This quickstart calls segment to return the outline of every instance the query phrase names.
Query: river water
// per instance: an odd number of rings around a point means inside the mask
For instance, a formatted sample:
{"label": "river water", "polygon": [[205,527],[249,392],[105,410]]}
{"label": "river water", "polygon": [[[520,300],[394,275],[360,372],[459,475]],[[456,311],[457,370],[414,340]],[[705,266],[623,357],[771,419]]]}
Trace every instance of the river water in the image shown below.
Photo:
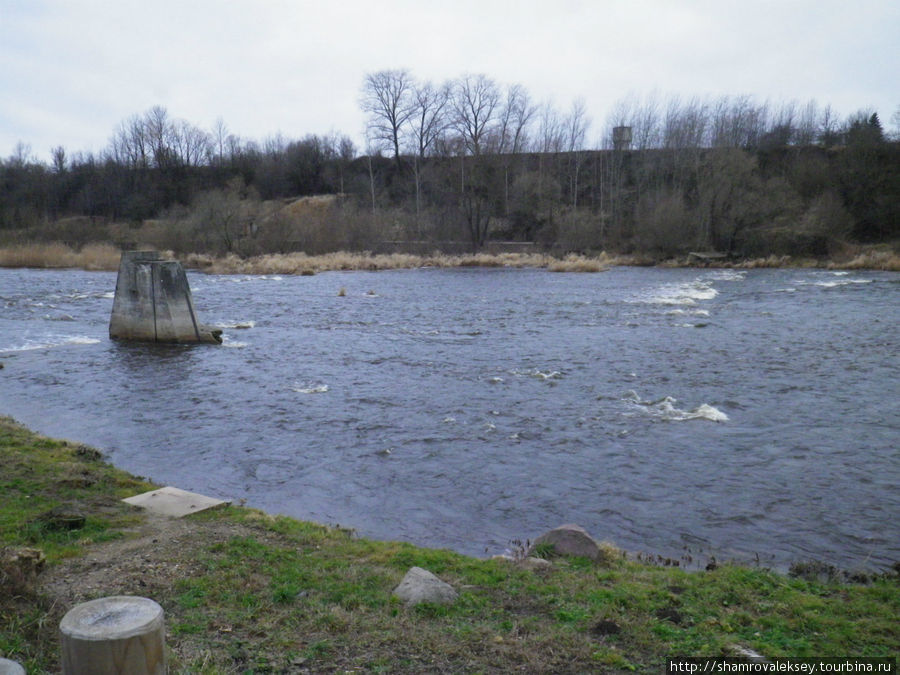
{"label": "river water", "polygon": [[900,343],[900,274],[883,272],[806,270],[710,270],[619,267],[602,274],[563,274],[534,269],[421,269],[384,272],[329,272],[310,277],[188,275],[200,319],[225,328],[224,346],[156,346],[113,342],[106,338],[115,273],[0,269],[0,411],[42,432],[96,445],[119,467],[156,481],[305,519],[355,528],[362,535],[454,549],[472,555],[494,554],[559,524],[573,522],[629,551],[644,551],[702,564],[709,555],[755,561],[782,569],[792,562],[814,559],[845,567],[881,568],[900,558],[900,421],[897,402]]}

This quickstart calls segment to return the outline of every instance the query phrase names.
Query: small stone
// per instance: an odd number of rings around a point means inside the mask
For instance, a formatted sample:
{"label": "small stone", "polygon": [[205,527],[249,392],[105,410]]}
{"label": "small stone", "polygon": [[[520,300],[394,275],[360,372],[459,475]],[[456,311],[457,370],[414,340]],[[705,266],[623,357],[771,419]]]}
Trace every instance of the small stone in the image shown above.
{"label": "small stone", "polygon": [[753,650],[738,644],[732,644],[726,646],[725,650],[728,655],[734,658],[738,658],[745,659],[752,662],[762,663],[766,662],[766,658]]}
{"label": "small stone", "polygon": [[562,556],[585,557],[595,561],[601,558],[601,553],[599,545],[587,532],[584,528],[573,524],[565,524],[547,532],[536,539],[527,553],[532,554],[540,548],[550,547],[556,555]]}
{"label": "small stone", "polygon": [[35,519],[38,522],[47,530],[52,531],[68,531],[80,529],[84,527],[87,518],[84,515],[66,510],[64,507],[57,507],[42,514]]}
{"label": "small stone", "polygon": [[454,602],[458,596],[457,592],[448,584],[444,582],[430,572],[419,567],[412,567],[407,573],[399,585],[394,589],[393,594],[409,606],[425,602],[440,604],[448,604]]}

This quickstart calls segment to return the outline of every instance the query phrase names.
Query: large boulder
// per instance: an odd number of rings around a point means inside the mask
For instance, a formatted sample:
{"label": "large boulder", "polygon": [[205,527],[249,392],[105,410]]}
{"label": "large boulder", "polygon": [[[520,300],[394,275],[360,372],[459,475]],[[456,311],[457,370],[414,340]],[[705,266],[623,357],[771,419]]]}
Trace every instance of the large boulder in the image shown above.
{"label": "large boulder", "polygon": [[412,567],[407,573],[399,585],[394,589],[393,594],[403,601],[408,605],[413,605],[425,602],[441,604],[448,604],[454,602],[458,596],[457,592],[448,584],[444,582],[430,572],[419,567]]}
{"label": "large boulder", "polygon": [[542,549],[552,548],[554,555],[576,557],[586,557],[597,562],[602,558],[601,550],[598,544],[587,532],[584,528],[574,524],[564,524],[538,537],[532,544],[528,551],[528,555],[533,555]]}

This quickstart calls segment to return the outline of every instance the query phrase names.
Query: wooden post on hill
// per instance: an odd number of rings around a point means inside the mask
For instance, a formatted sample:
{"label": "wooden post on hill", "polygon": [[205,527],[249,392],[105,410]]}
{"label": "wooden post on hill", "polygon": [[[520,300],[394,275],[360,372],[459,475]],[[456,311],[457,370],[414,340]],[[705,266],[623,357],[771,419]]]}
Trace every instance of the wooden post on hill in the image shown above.
{"label": "wooden post on hill", "polygon": [[164,613],[159,604],[147,598],[127,596],[112,596],[83,603],[72,608],[60,621],[62,675],[162,675],[166,673],[164,634]]}

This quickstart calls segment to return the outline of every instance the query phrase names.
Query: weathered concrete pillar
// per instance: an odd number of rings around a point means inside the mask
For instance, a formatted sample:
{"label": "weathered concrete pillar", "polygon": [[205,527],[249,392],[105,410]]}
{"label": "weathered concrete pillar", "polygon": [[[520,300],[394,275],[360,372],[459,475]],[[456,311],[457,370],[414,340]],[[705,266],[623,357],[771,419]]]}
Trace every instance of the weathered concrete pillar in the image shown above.
{"label": "weathered concrete pillar", "polygon": [[124,251],[121,257],[112,312],[110,317],[109,334],[111,338],[116,339],[162,342],[197,342],[222,343],[220,329],[202,325],[197,320],[190,289],[184,269],[178,261],[164,260],[156,251]]}
{"label": "weathered concrete pillar", "polygon": [[166,671],[164,613],[159,604],[147,598],[130,596],[112,596],[79,604],[70,610],[60,622],[62,675],[164,675]]}

